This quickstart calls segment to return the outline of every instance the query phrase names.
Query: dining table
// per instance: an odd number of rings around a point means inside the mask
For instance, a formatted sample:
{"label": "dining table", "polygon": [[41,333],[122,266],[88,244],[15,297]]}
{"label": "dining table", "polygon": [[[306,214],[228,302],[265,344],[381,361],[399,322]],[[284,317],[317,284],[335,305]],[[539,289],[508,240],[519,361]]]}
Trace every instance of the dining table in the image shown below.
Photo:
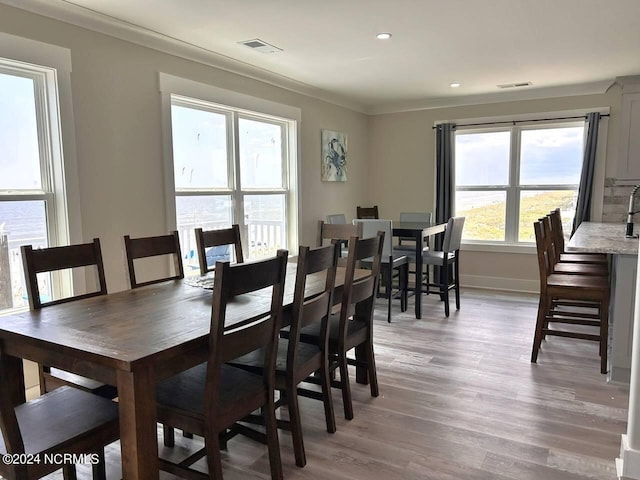
{"label": "dining table", "polygon": [[425,238],[427,239],[446,230],[446,223],[415,222],[397,221],[392,221],[392,233],[394,237],[411,238],[415,244],[415,284],[414,288],[415,304],[415,315],[416,319],[421,319],[421,299],[423,291],[422,286],[423,262],[422,258]]}
{"label": "dining table", "polygon": [[[2,317],[0,324],[0,342],[2,367],[7,374],[2,387],[7,388],[15,406],[25,402],[25,395],[22,358],[53,366],[117,386],[120,421],[120,435],[123,479],[159,479],[155,386],[159,381],[207,360],[212,302],[212,278],[169,281],[148,286],[60,304],[38,310],[21,312]],[[268,293],[255,292],[237,297],[228,305],[225,326],[229,328],[248,316],[269,312],[271,299]],[[293,300],[297,263],[288,262],[285,282],[283,323],[287,319]],[[313,274],[318,278],[310,278],[307,283],[307,296],[323,290],[325,278],[320,274]],[[344,268],[338,267],[333,303],[340,303],[345,274]],[[359,371],[355,379],[366,384],[366,372]],[[366,270],[357,270],[356,279],[371,273]]]}

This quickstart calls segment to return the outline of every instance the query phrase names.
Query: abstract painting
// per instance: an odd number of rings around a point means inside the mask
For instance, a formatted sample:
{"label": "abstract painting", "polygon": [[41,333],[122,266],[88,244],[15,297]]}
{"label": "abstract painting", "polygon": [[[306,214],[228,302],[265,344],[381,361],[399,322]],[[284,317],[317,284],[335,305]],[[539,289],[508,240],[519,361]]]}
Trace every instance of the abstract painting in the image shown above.
{"label": "abstract painting", "polygon": [[347,182],[347,137],[345,133],[328,130],[322,130],[321,134],[322,154],[322,162],[321,166],[322,170],[322,181],[343,182]]}

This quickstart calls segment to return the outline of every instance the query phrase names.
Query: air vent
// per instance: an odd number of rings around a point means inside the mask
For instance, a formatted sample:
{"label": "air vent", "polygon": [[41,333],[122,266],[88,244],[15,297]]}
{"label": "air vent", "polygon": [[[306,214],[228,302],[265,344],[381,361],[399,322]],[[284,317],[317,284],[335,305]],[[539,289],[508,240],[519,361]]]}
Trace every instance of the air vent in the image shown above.
{"label": "air vent", "polygon": [[527,87],[532,85],[532,83],[530,82],[520,82],[516,83],[502,84],[497,85],[497,87],[503,89],[516,88]]}
{"label": "air vent", "polygon": [[263,41],[259,39],[253,39],[240,42],[239,43],[262,53],[273,53],[283,51],[283,49],[278,48]]}

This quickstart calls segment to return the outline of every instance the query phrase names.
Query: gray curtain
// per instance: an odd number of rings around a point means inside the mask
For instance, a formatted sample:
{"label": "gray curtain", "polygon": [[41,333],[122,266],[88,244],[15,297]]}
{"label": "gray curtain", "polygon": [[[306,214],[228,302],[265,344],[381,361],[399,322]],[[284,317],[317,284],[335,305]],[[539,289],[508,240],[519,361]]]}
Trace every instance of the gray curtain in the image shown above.
{"label": "gray curtain", "polygon": [[[447,222],[452,215],[452,205],[454,192],[453,165],[453,134],[454,124],[445,123],[436,126],[436,189],[435,221],[439,224]],[[436,249],[441,249],[442,235],[436,236]]]}
{"label": "gray curtain", "polygon": [[590,215],[593,185],[593,180],[597,145],[597,141],[600,117],[600,113],[596,112],[588,113],[586,122],[588,128],[581,175],[578,191],[576,210],[573,222],[571,235],[573,235],[580,224],[584,221],[590,220]]}

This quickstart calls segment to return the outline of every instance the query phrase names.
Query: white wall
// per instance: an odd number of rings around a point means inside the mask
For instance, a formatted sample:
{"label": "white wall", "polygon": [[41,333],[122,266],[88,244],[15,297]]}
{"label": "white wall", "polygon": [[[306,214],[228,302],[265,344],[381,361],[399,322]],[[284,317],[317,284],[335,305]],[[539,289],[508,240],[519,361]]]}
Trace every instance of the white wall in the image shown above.
{"label": "white wall", "polygon": [[[301,109],[301,200],[299,240],[301,244],[313,244],[318,219],[335,212],[355,213],[355,206],[366,198],[368,162],[368,118],[363,114],[194,62],[0,4],[0,31],[71,49],[73,105],[83,238],[72,240],[80,241],[97,237],[101,239],[109,292],[128,288],[122,235],[138,236],[167,233],[162,153],[161,110],[158,75],[162,72],[292,106]],[[320,179],[320,133],[322,128],[342,131],[348,134],[349,181],[343,184],[322,183]]]}

